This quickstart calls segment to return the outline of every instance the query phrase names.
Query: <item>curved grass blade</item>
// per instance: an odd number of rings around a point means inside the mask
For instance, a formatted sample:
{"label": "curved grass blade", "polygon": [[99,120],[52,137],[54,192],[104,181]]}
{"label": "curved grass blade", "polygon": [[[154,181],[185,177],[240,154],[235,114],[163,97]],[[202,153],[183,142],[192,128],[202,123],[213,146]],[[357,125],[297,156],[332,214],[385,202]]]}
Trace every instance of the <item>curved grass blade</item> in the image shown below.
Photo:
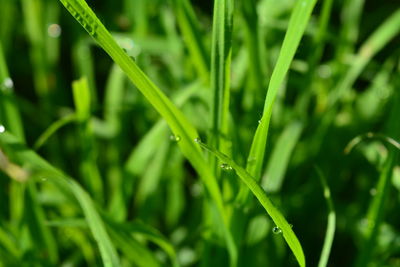
{"label": "curved grass blade", "polygon": [[17,161],[24,164],[35,177],[45,177],[48,181],[53,183],[62,193],[70,194],[70,192],[74,195],[82,209],[90,229],[100,249],[100,253],[105,266],[120,266],[118,256],[101,219],[96,209],[92,200],[85,190],[74,180],[70,178],[51,165],[34,152],[28,149],[15,137],[9,133],[5,132],[0,134],[0,146],[7,152]]}
{"label": "curved grass blade", "polygon": [[66,125],[76,120],[76,114],[70,114],[66,116],[65,116],[51,124],[39,137],[33,146],[33,149],[37,151],[38,150],[42,147],[51,136],[61,128]]}
{"label": "curved grass blade", "polygon": [[[290,19],[289,24],[276,65],[272,74],[267,93],[264,106],[263,115],[255,133],[248,158],[248,162],[246,168],[247,172],[253,176],[258,181],[260,180],[261,172],[264,159],[265,149],[267,141],[268,132],[274,101],[288,71],[305,30],[313,9],[316,3],[316,0],[306,0],[302,1],[297,1]],[[240,194],[241,201],[246,201],[249,191],[242,187]]]}
{"label": "curved grass blade", "polygon": [[59,0],[71,14],[98,43],[121,68],[133,83],[167,122],[170,128],[179,139],[178,144],[182,152],[199,174],[218,210],[224,231],[228,249],[231,255],[235,255],[236,248],[228,228],[228,219],[224,209],[224,206],[220,190],[217,182],[204,159],[199,146],[193,140],[198,137],[196,129],[192,126],[184,115],[156,85],[145,75],[132,58],[120,48],[114,39],[87,4],[85,1],[81,0]]}
{"label": "curved grass blade", "polygon": [[383,134],[379,134],[370,132],[365,134],[359,135],[355,137],[349,142],[344,151],[346,155],[347,154],[349,153],[360,143],[368,139],[378,139],[382,140],[396,148],[400,150],[400,142],[396,141],[395,139],[390,137]]}
{"label": "curved grass blade", "polygon": [[246,170],[238,165],[231,159],[225,155],[218,151],[210,147],[205,144],[198,141],[199,144],[205,149],[209,151],[221,160],[233,168],[244,184],[248,187],[264,208],[267,212],[276,225],[276,226],[280,228],[283,234],[284,239],[289,246],[296,258],[300,266],[305,266],[305,258],[302,247],[292,228],[282,214],[274,205],[260,185],[257,182]]}
{"label": "curved grass blade", "polygon": [[318,267],[326,267],[328,262],[331,250],[335,232],[336,224],[336,215],[332,199],[330,190],[325,177],[322,172],[321,169],[315,166],[315,169],[320,179],[321,184],[323,188],[324,196],[328,206],[329,211],[328,218],[328,223],[324,243],[319,262]]}

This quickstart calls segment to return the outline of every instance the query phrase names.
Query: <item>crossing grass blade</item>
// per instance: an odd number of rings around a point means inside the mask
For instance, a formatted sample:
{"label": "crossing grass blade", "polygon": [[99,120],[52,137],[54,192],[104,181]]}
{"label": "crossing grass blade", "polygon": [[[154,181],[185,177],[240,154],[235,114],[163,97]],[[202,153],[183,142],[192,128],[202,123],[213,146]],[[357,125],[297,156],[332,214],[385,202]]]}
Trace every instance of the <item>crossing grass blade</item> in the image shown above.
{"label": "crossing grass blade", "polygon": [[224,206],[219,188],[215,178],[209,169],[198,145],[193,141],[199,136],[196,130],[190,123],[183,114],[157,86],[145,75],[132,58],[120,48],[114,39],[87,4],[85,1],[81,0],[59,0],[71,14],[82,26],[110,56],[116,64],[118,64],[132,82],[166,121],[174,134],[179,140],[178,144],[182,152],[196,170],[202,179],[216,206],[219,213],[222,226],[223,226],[228,248],[231,251],[235,250],[232,237],[227,226],[228,222],[224,209]]}
{"label": "crossing grass blade", "polygon": [[210,152],[217,157],[223,162],[234,169],[236,173],[244,184],[248,187],[264,208],[276,225],[276,226],[280,228],[283,234],[284,239],[289,246],[296,258],[298,263],[301,267],[305,266],[305,258],[302,247],[297,237],[293,231],[291,226],[279,210],[275,206],[262,188],[257,182],[254,177],[249,174],[245,169],[236,164],[233,160],[222,153],[214,149],[203,143],[198,142],[203,148]]}
{"label": "crossing grass blade", "polygon": [[0,146],[10,158],[12,160],[24,165],[33,178],[42,179],[43,178],[52,183],[60,190],[60,192],[68,195],[73,194],[78,202],[81,207],[93,236],[99,247],[104,266],[120,266],[119,259],[115,248],[110,239],[103,222],[96,209],[92,200],[86,191],[74,180],[70,178],[44,160],[34,152],[28,149],[11,134],[6,132],[1,134],[0,135]]}

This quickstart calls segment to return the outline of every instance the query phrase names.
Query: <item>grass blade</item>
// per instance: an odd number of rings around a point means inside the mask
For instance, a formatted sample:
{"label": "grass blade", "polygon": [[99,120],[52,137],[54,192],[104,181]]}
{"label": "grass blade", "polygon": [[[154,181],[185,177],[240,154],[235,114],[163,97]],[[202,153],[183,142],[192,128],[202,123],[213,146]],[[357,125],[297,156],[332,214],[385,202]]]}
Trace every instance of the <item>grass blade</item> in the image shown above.
{"label": "grass blade", "polygon": [[398,114],[400,114],[400,94],[397,92],[394,99],[390,117],[387,123],[388,123],[390,134],[395,138],[383,138],[390,144],[389,153],[385,162],[376,186],[376,194],[372,199],[368,208],[367,218],[367,226],[365,238],[366,238],[360,253],[357,258],[356,265],[358,267],[367,266],[371,259],[376,245],[378,233],[381,225],[384,219],[386,204],[390,194],[390,190],[391,178],[393,174],[393,170],[397,163],[400,149],[395,145],[399,142],[392,142],[396,139],[400,137],[400,125],[398,122]]}
{"label": "grass blade", "polygon": [[66,125],[76,120],[76,114],[69,114],[56,121],[49,126],[39,137],[33,146],[34,150],[38,150],[45,144],[47,140],[61,128]]}
{"label": "grass blade", "polygon": [[[255,133],[248,158],[246,169],[257,181],[260,179],[261,171],[264,160],[264,156],[268,133],[269,125],[272,113],[273,105],[279,90],[288,71],[306,27],[311,15],[313,9],[316,3],[316,0],[306,0],[304,1],[297,1],[291,16],[289,24],[276,65],[273,71],[266,96],[262,118]],[[248,190],[245,189],[240,192],[240,197],[242,201],[246,200],[248,195]]]}
{"label": "grass blade", "polygon": [[186,0],[172,0],[172,4],[174,8],[177,19],[178,25],[181,31],[189,51],[191,55],[192,61],[199,75],[202,79],[205,84],[209,84],[209,75],[210,73],[208,61],[209,55],[208,56],[202,40],[201,35],[199,28],[198,21],[192,8],[190,1]]}
{"label": "grass blade", "polygon": [[97,155],[93,130],[89,122],[89,119],[91,115],[91,98],[89,86],[86,78],[81,78],[80,80],[74,81],[72,85],[74,102],[76,107],[76,118],[79,124],[79,129],[81,144],[80,142],[81,152],[80,169],[83,180],[89,191],[95,198],[97,200],[101,202],[103,198],[103,183],[98,166],[96,161]]}
{"label": "grass blade", "polygon": [[[216,0],[214,4],[213,29],[212,36],[211,74],[211,86],[212,90],[211,107],[211,133],[209,142],[211,146],[229,155],[230,146],[229,139],[229,112],[230,90],[230,78],[231,56],[231,42],[233,7],[233,1],[229,0]],[[214,170],[217,170],[217,163],[215,160],[211,160],[211,165]]]}
{"label": "grass blade", "polygon": [[246,170],[238,165],[231,159],[229,157],[199,141],[198,143],[205,149],[209,151],[217,157],[226,164],[233,168],[244,184],[248,187],[264,208],[275,223],[277,227],[279,227],[283,234],[283,236],[296,258],[300,266],[305,266],[305,259],[301,244],[292,229],[292,228],[282,214],[274,205],[260,185],[257,182]]}
{"label": "grass blade", "polygon": [[199,147],[193,140],[198,137],[196,129],[192,126],[183,114],[168,98],[140,69],[136,64],[118,45],[111,35],[86,3],[84,0],[59,0],[71,14],[112,58],[114,62],[118,64],[128,77],[136,86],[152,105],[161,115],[165,119],[175,135],[179,140],[178,144],[182,152],[200,175],[216,206],[220,215],[221,222],[223,226],[229,250],[233,251],[234,243],[227,227],[228,220],[224,210],[224,206],[219,187],[215,179],[209,169]]}
{"label": "grass blade", "polygon": [[323,188],[324,197],[327,203],[329,211],[328,218],[328,223],[325,238],[324,243],[319,262],[318,267],[326,267],[328,262],[331,250],[335,232],[336,224],[336,215],[332,199],[330,190],[325,177],[319,167],[315,167],[315,168],[320,179],[321,184]]}
{"label": "grass blade", "polygon": [[286,170],[290,160],[290,157],[301,134],[303,126],[299,121],[295,121],[288,125],[278,139],[275,146],[268,164],[264,176],[263,174],[262,187],[268,192],[278,192],[281,188]]}

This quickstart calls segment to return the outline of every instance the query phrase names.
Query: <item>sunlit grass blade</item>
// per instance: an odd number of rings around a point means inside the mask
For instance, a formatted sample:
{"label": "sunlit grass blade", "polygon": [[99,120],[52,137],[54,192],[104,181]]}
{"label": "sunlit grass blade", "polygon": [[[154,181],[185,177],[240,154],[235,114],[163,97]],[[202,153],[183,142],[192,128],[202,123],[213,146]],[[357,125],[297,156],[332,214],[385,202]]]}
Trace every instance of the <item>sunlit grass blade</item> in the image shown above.
{"label": "sunlit grass blade", "polygon": [[199,147],[193,140],[198,137],[196,129],[192,126],[183,114],[168,98],[140,69],[133,59],[130,58],[118,45],[111,35],[86,3],[84,0],[59,0],[73,16],[110,56],[114,62],[118,64],[128,77],[136,86],[146,98],[167,122],[172,131],[179,140],[178,144],[182,152],[199,174],[216,206],[220,215],[220,219],[223,226],[229,250],[233,251],[234,244],[227,227],[227,218],[225,214],[224,207],[219,187],[215,179],[209,169]]}
{"label": "sunlit grass blade", "polygon": [[284,178],[285,173],[290,160],[290,158],[301,134],[303,127],[302,123],[298,121],[294,121],[286,127],[278,139],[276,143],[270,158],[264,175],[261,183],[263,188],[268,192],[279,192],[281,188]]}
{"label": "sunlit grass blade", "polygon": [[34,152],[28,149],[9,133],[5,132],[0,134],[0,146],[10,158],[17,163],[22,164],[33,177],[42,179],[44,178],[53,183],[62,193],[66,193],[70,192],[74,195],[82,209],[90,229],[100,249],[100,253],[105,266],[120,266],[117,253],[106,231],[102,220],[97,212],[93,202],[89,195],[82,188],[76,181],[68,177],[60,171],[53,167]]}
{"label": "sunlit grass blade", "polygon": [[332,247],[336,226],[336,213],[334,207],[330,190],[328,184],[324,175],[321,170],[317,166],[315,168],[320,179],[321,184],[323,188],[323,192],[325,200],[326,200],[329,212],[328,215],[328,221],[323,248],[321,254],[319,262],[318,267],[325,267],[327,266]]}
{"label": "sunlit grass blade", "polygon": [[97,91],[96,86],[95,79],[95,75],[93,63],[93,57],[91,51],[91,47],[93,43],[88,37],[84,38],[81,38],[74,46],[72,51],[73,55],[73,59],[77,77],[86,77],[88,81],[89,85],[90,92],[92,104],[92,107],[96,107],[98,103]]}
{"label": "sunlit grass blade", "polygon": [[282,232],[285,240],[289,246],[296,258],[300,266],[305,266],[305,258],[302,247],[297,237],[293,231],[291,225],[287,221],[282,214],[274,205],[260,185],[257,182],[254,177],[249,174],[245,169],[241,167],[228,157],[220,152],[199,141],[198,143],[205,149],[213,154],[217,157],[228,166],[225,169],[233,168],[237,174],[244,184],[248,187],[264,208],[267,212],[276,225]]}
{"label": "sunlit grass blade", "polygon": [[[313,9],[316,3],[316,0],[308,0],[304,1],[297,1],[294,7],[280,52],[278,59],[270,80],[264,106],[263,115],[255,133],[248,158],[246,169],[257,181],[259,181],[264,160],[265,149],[267,140],[269,125],[274,103],[278,92],[288,71],[305,30]],[[242,189],[241,196],[242,201],[246,201],[248,194],[248,190]]]}

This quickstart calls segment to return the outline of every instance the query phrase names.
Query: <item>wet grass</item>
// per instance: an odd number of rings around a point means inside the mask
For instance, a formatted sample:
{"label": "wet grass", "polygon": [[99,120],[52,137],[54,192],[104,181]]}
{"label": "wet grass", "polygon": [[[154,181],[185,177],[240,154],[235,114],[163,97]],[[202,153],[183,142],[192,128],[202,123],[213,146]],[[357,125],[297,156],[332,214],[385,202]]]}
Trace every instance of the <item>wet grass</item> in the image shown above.
{"label": "wet grass", "polygon": [[127,0],[93,3],[82,0],[21,0],[18,6],[14,0],[4,0],[0,9],[0,227],[0,266],[58,266],[62,264],[77,266],[369,266],[400,266],[399,215],[400,170],[398,156],[400,135],[399,68],[400,4],[388,1],[383,8],[370,1],[322,1],[218,0],[209,3],[184,0]]}

